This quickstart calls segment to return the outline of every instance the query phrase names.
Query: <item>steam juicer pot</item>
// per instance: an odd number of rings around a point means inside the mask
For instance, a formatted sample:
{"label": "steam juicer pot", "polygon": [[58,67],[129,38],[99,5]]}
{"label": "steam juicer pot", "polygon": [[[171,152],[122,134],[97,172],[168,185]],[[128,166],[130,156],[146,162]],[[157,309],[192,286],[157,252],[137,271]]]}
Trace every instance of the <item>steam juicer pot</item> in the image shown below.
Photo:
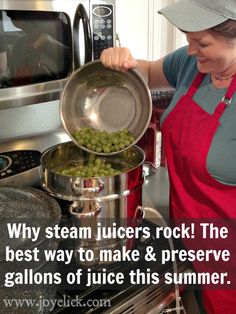
{"label": "steam juicer pot", "polygon": [[[43,171],[42,184],[43,188],[49,193],[55,197],[73,202],[68,210],[72,219],[72,225],[79,227],[90,227],[92,236],[87,239],[66,240],[63,244],[68,247],[73,247],[77,261],[85,266],[91,266],[99,264],[112,263],[112,261],[103,262],[99,258],[99,253],[100,249],[120,249],[124,246],[131,249],[133,240],[115,238],[105,239],[98,236],[98,224],[101,228],[114,227],[123,227],[134,226],[140,223],[141,217],[141,212],[139,209],[142,204],[142,187],[144,179],[143,174],[143,163],[145,158],[144,153],[139,147],[133,146],[129,149],[115,155],[101,157],[111,164],[113,168],[119,170],[119,174],[112,176],[106,176],[87,178],[83,178],[74,176],[62,175],[56,169],[61,165],[71,164],[83,161],[86,163],[89,159],[91,154],[80,148],[72,142],[67,142],[53,147],[44,152],[41,159],[41,163]],[[77,249],[83,247],[85,250],[92,249],[94,254],[94,260],[81,262],[77,257]]]}

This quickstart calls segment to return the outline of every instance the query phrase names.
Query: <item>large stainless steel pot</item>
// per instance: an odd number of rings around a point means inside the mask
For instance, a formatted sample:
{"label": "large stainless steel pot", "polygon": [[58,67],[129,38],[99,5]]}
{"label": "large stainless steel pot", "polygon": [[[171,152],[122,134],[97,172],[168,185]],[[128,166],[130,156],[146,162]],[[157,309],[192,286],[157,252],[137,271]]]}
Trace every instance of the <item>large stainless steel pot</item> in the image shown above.
{"label": "large stainless steel pot", "polygon": [[[103,157],[115,168],[121,170],[120,174],[113,176],[102,177],[84,178],[61,175],[55,170],[62,164],[68,165],[69,160],[71,165],[79,160],[88,160],[90,155],[87,151],[81,149],[71,142],[67,142],[53,147],[44,152],[42,156],[41,163],[43,171],[42,186],[46,190],[53,196],[73,202],[69,210],[75,224],[80,227],[89,226],[92,228],[92,237],[89,239],[79,239],[73,243],[76,252],[78,247],[83,247],[86,249],[93,249],[94,253],[94,260],[89,262],[80,262],[87,265],[98,264],[102,263],[99,259],[99,250],[102,248],[108,248],[117,249],[124,245],[131,246],[132,240],[108,239],[98,239],[97,232],[98,223],[103,227],[113,226],[113,225],[126,227],[137,223],[141,211],[137,209],[142,203],[142,197],[143,171],[144,153],[139,147],[134,146],[127,150],[115,155]],[[71,242],[67,242],[68,246],[72,245]]]}

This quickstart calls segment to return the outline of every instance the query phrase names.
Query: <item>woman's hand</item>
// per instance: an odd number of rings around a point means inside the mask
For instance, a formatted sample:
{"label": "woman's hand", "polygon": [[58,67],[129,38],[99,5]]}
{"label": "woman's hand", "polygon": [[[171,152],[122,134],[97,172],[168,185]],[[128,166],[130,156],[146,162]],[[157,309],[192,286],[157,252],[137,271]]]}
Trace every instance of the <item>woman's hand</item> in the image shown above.
{"label": "woman's hand", "polygon": [[115,70],[121,71],[125,71],[129,69],[134,68],[137,66],[137,62],[133,57],[128,49],[123,47],[116,47],[112,48],[104,49],[101,55],[100,60],[105,67]]}

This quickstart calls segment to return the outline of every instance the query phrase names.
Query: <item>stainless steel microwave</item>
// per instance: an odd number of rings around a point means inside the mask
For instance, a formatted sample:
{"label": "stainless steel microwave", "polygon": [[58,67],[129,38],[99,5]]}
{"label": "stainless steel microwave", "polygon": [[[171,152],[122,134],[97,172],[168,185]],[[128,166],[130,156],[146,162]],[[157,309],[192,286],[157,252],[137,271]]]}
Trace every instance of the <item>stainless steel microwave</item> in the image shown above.
{"label": "stainless steel microwave", "polygon": [[85,63],[99,58],[102,50],[115,45],[116,38],[115,21],[115,0],[0,0],[0,110],[50,101],[59,99],[62,90],[71,73]]}

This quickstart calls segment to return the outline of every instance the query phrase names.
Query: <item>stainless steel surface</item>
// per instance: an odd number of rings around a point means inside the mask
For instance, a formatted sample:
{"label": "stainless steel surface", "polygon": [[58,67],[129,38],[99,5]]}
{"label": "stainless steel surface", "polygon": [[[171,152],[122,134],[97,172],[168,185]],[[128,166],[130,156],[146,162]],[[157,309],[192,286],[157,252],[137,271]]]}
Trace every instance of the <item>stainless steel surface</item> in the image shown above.
{"label": "stainless steel surface", "polygon": [[[146,206],[151,207],[157,209],[167,222],[168,222],[169,218],[169,181],[168,172],[166,167],[157,167],[156,172],[154,172],[147,176],[145,178],[143,186],[143,206]],[[152,220],[152,216],[146,218]]]}
{"label": "stainless steel surface", "polygon": [[[0,109],[8,109],[47,102],[47,101],[58,100],[69,75],[71,74],[74,69],[74,53],[71,48],[70,54],[71,64],[69,71],[68,76],[62,79],[58,79],[53,81],[46,81],[41,83],[1,89],[0,96]],[[93,4],[100,5],[104,5],[108,4],[112,5],[115,10],[115,0],[96,0],[98,1],[88,0],[37,0],[33,1],[25,0],[2,0],[0,3],[0,10],[14,10],[21,11],[24,15],[24,11],[61,12],[66,14],[71,22],[70,28],[71,26],[72,37],[77,37],[73,33],[73,24],[75,17],[76,8],[80,3],[84,6],[89,16],[90,20],[92,20],[92,13],[91,9]],[[115,22],[113,26],[114,30],[114,45],[115,43]],[[115,18],[115,11],[114,15]]]}
{"label": "stainless steel surface", "polygon": [[1,142],[0,145],[0,153],[8,151],[24,150],[37,150],[41,152],[45,151],[46,149],[57,144],[65,142],[70,140],[70,138],[63,129],[58,129],[51,132],[46,132],[41,134],[37,134],[30,136],[20,138],[12,139],[11,141],[7,140]]}
{"label": "stainless steel surface", "polygon": [[0,103],[0,110],[25,106],[35,104],[56,100],[60,99],[60,95],[64,85],[65,85],[66,79],[61,80],[57,80],[56,82],[48,82],[47,84],[43,83],[33,84],[28,86],[18,87],[13,87],[1,90]]}
{"label": "stainless steel surface", "polygon": [[142,150],[135,146],[121,153],[103,158],[110,163],[112,167],[122,171],[123,167],[126,167],[121,173],[114,176],[108,176],[88,178],[82,178],[62,175],[55,170],[62,165],[68,166],[68,161],[74,165],[81,160],[87,162],[90,154],[79,148],[72,142],[67,142],[48,149],[43,155],[41,161],[43,172],[42,187],[53,196],[66,200],[75,201],[70,208],[70,214],[76,226],[85,227],[90,225],[92,232],[92,239],[79,239],[68,241],[67,245],[72,246],[76,253],[78,247],[82,247],[86,250],[93,250],[94,258],[92,261],[82,261],[78,258],[78,263],[86,266],[107,264],[113,261],[101,261],[99,255],[101,248],[120,249],[125,245],[129,248],[131,240],[124,241],[116,238],[109,239],[99,238],[98,233],[98,224],[108,227],[112,227],[114,223],[118,226],[126,227],[140,222],[140,211],[138,208],[142,203],[143,168],[144,154]]}
{"label": "stainless steel surface", "polygon": [[[74,256],[78,265],[89,266],[105,265],[115,263],[110,260],[101,260],[101,256],[100,251],[103,249],[114,251],[114,250],[121,251],[123,247],[131,248],[131,239],[105,238],[101,238],[98,231],[98,224],[102,227],[111,228],[114,224],[117,226],[126,228],[130,226],[130,220],[127,216],[127,209],[124,202],[118,200],[117,202],[106,202],[100,203],[95,201],[85,202],[74,202],[70,208],[70,216],[72,219],[72,225],[81,228],[85,228],[89,226],[91,231],[91,237],[88,239],[78,239],[66,241],[66,247],[71,247],[74,251]],[[85,255],[89,250],[93,250],[93,260],[81,260],[80,256],[78,252],[80,248],[83,248]],[[135,215],[132,220],[135,220]]]}
{"label": "stainless steel surface", "polygon": [[0,145],[0,153],[2,152],[19,150],[20,149],[24,149],[37,150],[41,152],[45,151],[45,150],[54,145],[65,142],[69,141],[70,139],[69,137],[63,129],[58,129],[51,132],[46,132],[41,134],[37,134],[30,136],[19,138],[13,139],[10,141],[6,140],[1,142]]}
{"label": "stainless steel surface", "polygon": [[[92,128],[98,130],[103,130],[110,132],[124,129],[128,129],[135,138],[135,141],[129,145],[126,149],[137,143],[145,132],[150,122],[152,111],[152,104],[150,92],[144,81],[136,71],[132,70],[125,72],[113,71],[102,66],[99,60],[87,64],[72,74],[65,86],[60,101],[60,113],[64,128],[78,146],[90,152],[90,150],[79,145],[72,134],[84,128]],[[118,153],[116,151],[108,154],[98,153],[102,155],[110,155]]]}
{"label": "stainless steel surface", "polygon": [[[0,144],[0,154],[6,152],[15,152],[21,150],[37,150],[43,152],[50,147],[56,144],[62,143],[67,141],[70,139],[63,129],[59,129],[53,132],[35,135],[25,138],[20,138],[9,141],[5,141]],[[2,170],[0,173],[0,186],[3,185],[16,186],[20,185],[29,186],[36,186],[36,187],[40,185],[40,179],[42,175],[41,165],[40,167],[35,167],[26,171],[15,174],[7,177],[1,176]]]}
{"label": "stainless steel surface", "polygon": [[[147,176],[145,178],[143,186],[143,205],[153,207],[159,210],[163,217],[167,219],[168,218],[169,194],[169,180],[167,171],[167,167],[158,167],[156,172],[152,172]],[[30,137],[17,139],[10,141],[5,141],[0,144],[0,153],[8,151],[14,151],[22,149],[34,150],[38,150],[43,153],[48,148],[60,143],[66,142],[71,139],[63,129],[59,129],[53,132],[35,135]],[[25,180],[25,185],[31,185],[30,182],[34,181],[36,185],[39,185],[40,183],[39,169],[35,169],[23,174],[19,174],[19,176],[15,176],[11,179],[10,184],[18,185],[19,182],[23,182]],[[5,184],[9,183],[1,179],[0,183]]]}
{"label": "stainless steel surface", "polygon": [[[146,287],[141,288],[135,291],[134,291],[133,295],[129,296],[121,302],[115,307],[106,312],[112,314],[123,314],[121,313],[130,314],[145,314],[143,313],[157,314],[161,313],[163,310],[169,308],[169,306],[175,299],[175,291],[165,284],[163,278],[160,278],[160,283],[157,285],[153,285]],[[188,268],[183,265],[177,270],[183,273],[192,272],[192,270]],[[172,268],[168,271],[172,272]],[[184,287],[181,287],[183,291]],[[175,313],[174,311],[169,313]]]}
{"label": "stainless steel surface", "polygon": [[70,200],[90,201],[92,199],[99,199],[99,201],[106,201],[118,199],[132,193],[143,184],[143,170],[142,166],[144,159],[144,153],[139,147],[133,146],[127,150],[121,153],[107,157],[103,157],[114,168],[121,171],[120,174],[113,176],[86,178],[82,178],[63,175],[57,172],[58,167],[79,164],[77,163],[83,161],[88,162],[90,154],[76,146],[73,142],[68,142],[66,143],[60,144],[48,149],[42,156],[41,163],[44,174],[43,175],[43,185],[45,189],[55,196],[63,199]]}
{"label": "stainless steel surface", "polygon": [[[0,98],[0,110],[4,109],[20,107],[33,104],[47,102],[47,101],[58,100],[61,92],[66,82],[67,78],[54,81],[45,82],[41,83],[15,87],[1,89]],[[24,11],[26,10],[35,11],[39,10],[44,11],[67,12],[67,13],[73,22],[75,10],[75,5],[81,2],[81,1],[68,0],[66,9],[63,1],[53,0],[55,1],[41,0],[34,1],[22,0],[2,0],[0,3],[0,10],[15,10]]]}
{"label": "stainless steel surface", "polygon": [[0,178],[0,186],[7,186],[5,185],[12,186],[22,186],[20,185],[28,186],[37,187],[39,182],[38,183],[40,176],[41,178],[42,174],[40,167],[36,167],[24,172],[23,174],[21,173],[5,178]]}

